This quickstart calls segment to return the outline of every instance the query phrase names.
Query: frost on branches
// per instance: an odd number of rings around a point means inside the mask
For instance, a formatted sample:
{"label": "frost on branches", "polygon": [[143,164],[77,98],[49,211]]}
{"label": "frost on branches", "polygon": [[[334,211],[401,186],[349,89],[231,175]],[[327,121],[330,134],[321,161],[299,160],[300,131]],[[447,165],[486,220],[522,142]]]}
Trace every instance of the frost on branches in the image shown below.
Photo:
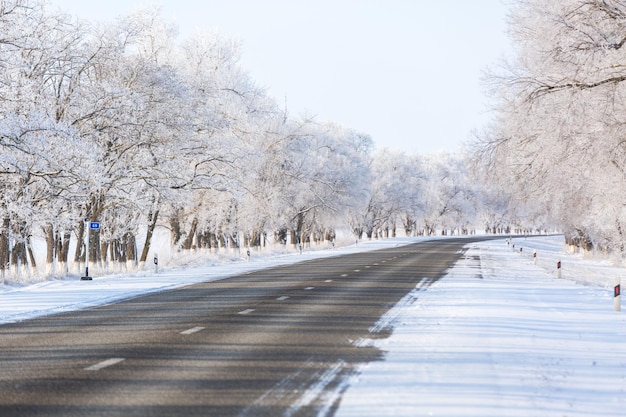
{"label": "frost on branches", "polygon": [[[239,65],[239,45],[212,32],[199,33],[187,39],[178,39],[175,28],[162,18],[158,9],[147,7],[109,23],[94,25],[48,9],[44,0],[0,0],[0,272],[5,282],[80,274],[88,258],[94,270],[114,271],[141,268],[152,255],[156,235],[168,237],[173,254],[206,253],[280,245],[286,249],[335,240],[339,230],[348,230],[355,238],[442,233],[469,233],[476,227],[500,232],[522,221],[507,215],[509,200],[496,198],[474,181],[465,158],[445,154],[426,157],[374,149],[370,136],[335,124],[290,117]],[[88,233],[90,221],[104,225],[98,233]],[[552,97],[539,91],[535,96]]]}
{"label": "frost on branches", "polygon": [[493,187],[512,190],[518,204],[530,205],[536,213],[547,213],[558,221],[571,244],[586,249],[597,248],[626,254],[626,180],[626,143],[624,134],[626,125],[626,2],[606,0],[514,0],[510,18],[510,32],[515,48],[515,56],[502,70],[488,77],[498,118],[477,144],[477,153],[484,162]]}

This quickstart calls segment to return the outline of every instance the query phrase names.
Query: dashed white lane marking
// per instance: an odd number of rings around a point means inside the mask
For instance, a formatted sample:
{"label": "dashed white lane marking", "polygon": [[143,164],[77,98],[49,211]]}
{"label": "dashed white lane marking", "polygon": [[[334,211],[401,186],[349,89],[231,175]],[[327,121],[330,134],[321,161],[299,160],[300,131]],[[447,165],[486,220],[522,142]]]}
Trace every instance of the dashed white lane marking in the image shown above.
{"label": "dashed white lane marking", "polygon": [[346,277],[349,275],[347,274],[341,274],[341,277]]}
{"label": "dashed white lane marking", "polygon": [[327,283],[333,282],[333,280],[332,279],[328,279],[324,281]]}
{"label": "dashed white lane marking", "polygon": [[237,314],[243,315],[246,315],[251,313],[255,311],[255,309],[247,309],[245,310],[241,311]]}
{"label": "dashed white lane marking", "polygon": [[124,358],[111,358],[106,360],[90,366],[85,368],[84,369],[84,370],[91,371],[97,371],[102,369],[119,363],[125,360]]}
{"label": "dashed white lane marking", "polygon": [[314,289],[316,287],[308,287],[304,288],[304,290],[309,291]]}
{"label": "dashed white lane marking", "polygon": [[189,335],[200,331],[206,328],[204,327],[195,327],[184,331],[180,332],[180,334],[185,335]]}
{"label": "dashed white lane marking", "polygon": [[276,300],[280,301],[284,301],[290,298],[288,297],[290,296],[280,296],[282,297],[278,297]]}
{"label": "dashed white lane marking", "polygon": [[360,269],[355,269],[354,272],[360,272]]}

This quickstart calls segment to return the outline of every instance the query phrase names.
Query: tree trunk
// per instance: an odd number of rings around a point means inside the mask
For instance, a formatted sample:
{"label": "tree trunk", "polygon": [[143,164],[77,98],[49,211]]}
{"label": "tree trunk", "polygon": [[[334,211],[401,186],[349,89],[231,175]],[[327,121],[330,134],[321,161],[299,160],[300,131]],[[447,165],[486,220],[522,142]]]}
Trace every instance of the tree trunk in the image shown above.
{"label": "tree trunk", "polygon": [[172,246],[177,246],[182,236],[181,220],[180,219],[182,211],[181,209],[175,209],[174,212],[170,218],[169,222],[170,226],[170,230],[171,242]]}
{"label": "tree trunk", "polygon": [[60,262],[61,270],[62,274],[65,275],[68,273],[68,269],[69,249],[71,237],[71,231],[66,231],[63,235],[63,239],[60,248],[58,257]]}
{"label": "tree trunk", "polygon": [[110,259],[107,255],[109,249],[110,241],[106,241],[101,243],[100,248],[101,262],[103,266],[106,269],[108,267]]}
{"label": "tree trunk", "polygon": [[213,232],[209,232],[209,248],[217,250],[218,248],[218,242],[217,235]]}
{"label": "tree trunk", "polygon": [[218,228],[217,235],[217,236],[219,243],[219,247],[222,248],[226,248],[226,240],[225,240],[223,231],[222,230],[220,225]]}
{"label": "tree trunk", "polygon": [[118,239],[113,239],[110,243],[109,248],[110,258],[112,263],[114,264],[118,264],[118,266],[122,258],[121,254],[120,243]]}
{"label": "tree trunk", "polygon": [[229,246],[231,249],[235,249],[239,248],[239,244],[238,242],[237,235],[232,233],[228,235],[229,242]]}
{"label": "tree trunk", "polygon": [[3,283],[4,283],[8,266],[9,266],[10,252],[9,242],[10,220],[7,216],[3,220],[2,230],[0,232],[0,270],[2,275],[2,279]]}
{"label": "tree trunk", "polygon": [[19,277],[21,270],[25,269],[27,262],[26,247],[24,242],[19,241],[15,243],[12,251],[11,262],[13,269]]}
{"label": "tree trunk", "polygon": [[85,222],[81,220],[77,226],[78,231],[77,232],[77,243],[75,251],[74,261],[78,266],[80,271],[80,263],[85,260],[83,250],[84,242]]}
{"label": "tree trunk", "polygon": [[93,265],[97,264],[101,265],[100,248],[100,233],[97,229],[92,232],[90,229],[87,229],[86,232],[89,239],[89,259],[92,264]]}
{"label": "tree trunk", "polygon": [[53,224],[49,223],[44,227],[44,231],[46,246],[46,267],[45,272],[48,277],[54,273],[54,266],[57,243],[55,237],[54,229]]}
{"label": "tree trunk", "polygon": [[296,226],[294,232],[296,239],[292,240],[292,244],[294,245],[303,244],[304,242],[304,231],[305,215],[304,211],[301,210],[296,216],[295,221],[296,219]]}
{"label": "tree trunk", "polygon": [[125,247],[126,259],[127,267],[134,267],[137,259],[137,253],[136,240],[134,234],[127,232],[125,235]]}
{"label": "tree trunk", "polygon": [[145,263],[147,259],[150,248],[152,238],[158,218],[159,210],[156,210],[154,213],[150,212],[148,216],[148,227],[141,256],[139,260],[140,263]]}
{"label": "tree trunk", "polygon": [[196,231],[198,223],[198,219],[194,218],[192,222],[190,230],[185,239],[183,242],[182,247],[183,250],[188,250],[192,249],[193,244]]}
{"label": "tree trunk", "polygon": [[250,237],[250,246],[253,247],[260,247],[261,245],[261,236],[263,234],[259,231],[253,231]]}
{"label": "tree trunk", "polygon": [[30,271],[32,275],[36,276],[37,274],[37,267],[36,262],[32,248],[31,239],[29,235],[26,239],[26,248],[29,261],[30,265]]}

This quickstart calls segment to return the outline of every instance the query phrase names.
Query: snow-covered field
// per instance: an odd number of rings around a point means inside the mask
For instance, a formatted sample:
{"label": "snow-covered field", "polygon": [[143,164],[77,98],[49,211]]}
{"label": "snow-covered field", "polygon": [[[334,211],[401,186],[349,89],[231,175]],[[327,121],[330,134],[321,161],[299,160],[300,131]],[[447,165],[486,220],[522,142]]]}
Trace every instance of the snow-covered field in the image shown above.
{"label": "snow-covered field", "polygon": [[[589,260],[579,255],[563,255],[561,238],[514,239],[515,251],[502,240],[471,245],[464,258],[441,280],[424,292],[411,293],[383,319],[395,325],[395,332],[387,339],[370,342],[387,352],[384,361],[368,364],[351,380],[336,416],[451,416],[559,416],[626,416],[626,319],[622,313],[614,311],[613,286],[615,277],[624,275],[624,269],[611,267],[607,262]],[[556,264],[562,259],[562,279],[557,279]],[[533,263],[532,252],[537,249],[537,265]]]}
{"label": "snow-covered field", "polygon": [[[623,313],[614,311],[613,288],[615,278],[625,275],[626,270],[611,266],[610,262],[585,258],[581,255],[564,254],[562,237],[531,237],[507,243],[505,239],[469,245],[463,259],[442,279],[425,291],[414,291],[386,315],[377,326],[392,326],[396,329],[388,339],[358,340],[358,346],[375,345],[387,352],[384,360],[366,365],[340,389],[345,390],[336,416],[625,416],[626,412],[626,322]],[[0,286],[0,324],[54,313],[88,307],[142,294],[303,260],[407,244],[417,240],[404,238],[368,242],[336,249],[267,257],[199,268],[183,268],[99,278],[89,281],[74,279],[50,281],[28,286]],[[556,263],[562,261],[561,279],[557,277]],[[536,264],[531,255],[537,250]]]}

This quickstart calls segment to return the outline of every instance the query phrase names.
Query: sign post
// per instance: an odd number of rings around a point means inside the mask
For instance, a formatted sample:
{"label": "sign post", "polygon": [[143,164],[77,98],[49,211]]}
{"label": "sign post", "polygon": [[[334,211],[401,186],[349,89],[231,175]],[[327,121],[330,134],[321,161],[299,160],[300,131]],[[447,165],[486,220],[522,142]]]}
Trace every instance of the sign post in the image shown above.
{"label": "sign post", "polygon": [[89,270],[88,272],[89,267],[90,247],[90,242],[91,230],[98,231],[100,230],[100,222],[90,222],[88,227],[86,231],[87,235],[86,240],[86,244],[85,267],[85,276],[81,277],[81,280],[92,280],[92,277],[89,276]]}

